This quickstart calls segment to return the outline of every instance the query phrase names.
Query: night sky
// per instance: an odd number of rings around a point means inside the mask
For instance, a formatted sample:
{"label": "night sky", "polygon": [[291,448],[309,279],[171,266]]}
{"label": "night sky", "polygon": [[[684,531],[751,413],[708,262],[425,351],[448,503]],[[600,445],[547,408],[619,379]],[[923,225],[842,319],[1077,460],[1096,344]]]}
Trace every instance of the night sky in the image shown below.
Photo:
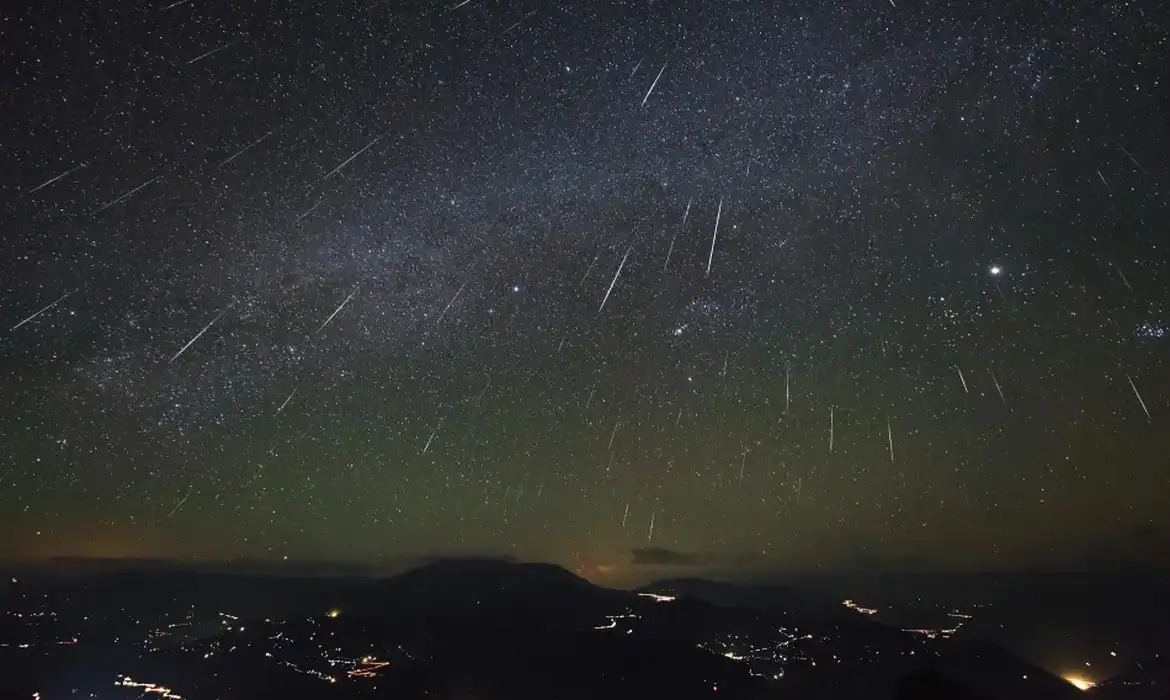
{"label": "night sky", "polygon": [[507,554],[562,563],[594,577],[658,565],[726,570],[923,568],[966,570],[1151,564],[1170,541],[1170,199],[1169,9],[1159,0],[1053,3],[638,1],[553,4],[533,1],[49,2],[2,17],[0,420],[0,554],[381,562],[425,554]]}

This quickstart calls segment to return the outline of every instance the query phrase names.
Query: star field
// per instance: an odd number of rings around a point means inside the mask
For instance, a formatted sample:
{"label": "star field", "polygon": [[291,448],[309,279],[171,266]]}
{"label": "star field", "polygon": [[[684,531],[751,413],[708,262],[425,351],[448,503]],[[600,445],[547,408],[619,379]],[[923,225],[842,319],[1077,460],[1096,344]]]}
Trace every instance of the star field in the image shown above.
{"label": "star field", "polygon": [[964,8],[915,3],[617,2],[558,5],[501,2],[179,3],[33,7],[5,17],[2,275],[0,517],[8,556],[95,555],[374,561],[435,553],[513,553],[581,568],[623,566],[636,546],[699,554],[734,568],[1083,566],[1104,556],[1132,566],[1154,562],[1151,543],[1170,541],[1167,409],[1167,162],[1166,9],[1154,2]]}

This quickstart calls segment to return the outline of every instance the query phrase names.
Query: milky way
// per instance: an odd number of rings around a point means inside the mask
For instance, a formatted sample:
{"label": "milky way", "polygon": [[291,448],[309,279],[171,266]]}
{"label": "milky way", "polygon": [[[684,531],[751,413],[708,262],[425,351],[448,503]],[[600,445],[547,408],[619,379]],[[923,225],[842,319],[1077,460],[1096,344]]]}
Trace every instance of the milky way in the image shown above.
{"label": "milky way", "polygon": [[1141,563],[1151,542],[1170,539],[1167,404],[1167,167],[1166,10],[1156,2],[953,8],[910,3],[624,2],[550,5],[479,0],[468,3],[141,4],[91,3],[63,15],[48,6],[5,18],[4,221],[0,515],[12,555],[80,554],[370,560],[442,552],[511,552],[590,568],[628,563],[630,548],[644,544],[769,567],[913,565],[986,568],[1085,562],[1111,553]]}

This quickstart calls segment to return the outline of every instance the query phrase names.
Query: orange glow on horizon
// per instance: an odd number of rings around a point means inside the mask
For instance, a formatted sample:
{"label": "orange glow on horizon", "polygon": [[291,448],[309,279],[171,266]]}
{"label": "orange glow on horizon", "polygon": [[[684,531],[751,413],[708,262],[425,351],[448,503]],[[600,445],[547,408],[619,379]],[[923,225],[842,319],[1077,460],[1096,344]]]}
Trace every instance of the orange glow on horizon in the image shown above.
{"label": "orange glow on horizon", "polygon": [[1094,687],[1096,684],[1092,681],[1080,675],[1068,675],[1063,677],[1063,679],[1081,691],[1086,691]]}

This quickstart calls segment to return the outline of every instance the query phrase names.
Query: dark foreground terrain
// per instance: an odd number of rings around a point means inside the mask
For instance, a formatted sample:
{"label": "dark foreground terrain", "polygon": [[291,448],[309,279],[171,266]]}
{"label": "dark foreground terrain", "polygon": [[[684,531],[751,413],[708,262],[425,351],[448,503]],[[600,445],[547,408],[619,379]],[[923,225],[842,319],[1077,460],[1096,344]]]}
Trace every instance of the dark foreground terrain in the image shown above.
{"label": "dark foreground terrain", "polygon": [[189,700],[244,698],[580,698],[934,698],[1152,700],[1166,697],[1166,669],[1154,659],[1086,693],[996,645],[946,629],[905,631],[839,602],[777,587],[749,590],[697,581],[665,582],[637,592],[599,588],[555,566],[488,560],[436,562],[390,579],[299,577],[127,567],[106,571],[27,573],[4,583],[5,614],[0,632],[0,698],[155,697]]}

